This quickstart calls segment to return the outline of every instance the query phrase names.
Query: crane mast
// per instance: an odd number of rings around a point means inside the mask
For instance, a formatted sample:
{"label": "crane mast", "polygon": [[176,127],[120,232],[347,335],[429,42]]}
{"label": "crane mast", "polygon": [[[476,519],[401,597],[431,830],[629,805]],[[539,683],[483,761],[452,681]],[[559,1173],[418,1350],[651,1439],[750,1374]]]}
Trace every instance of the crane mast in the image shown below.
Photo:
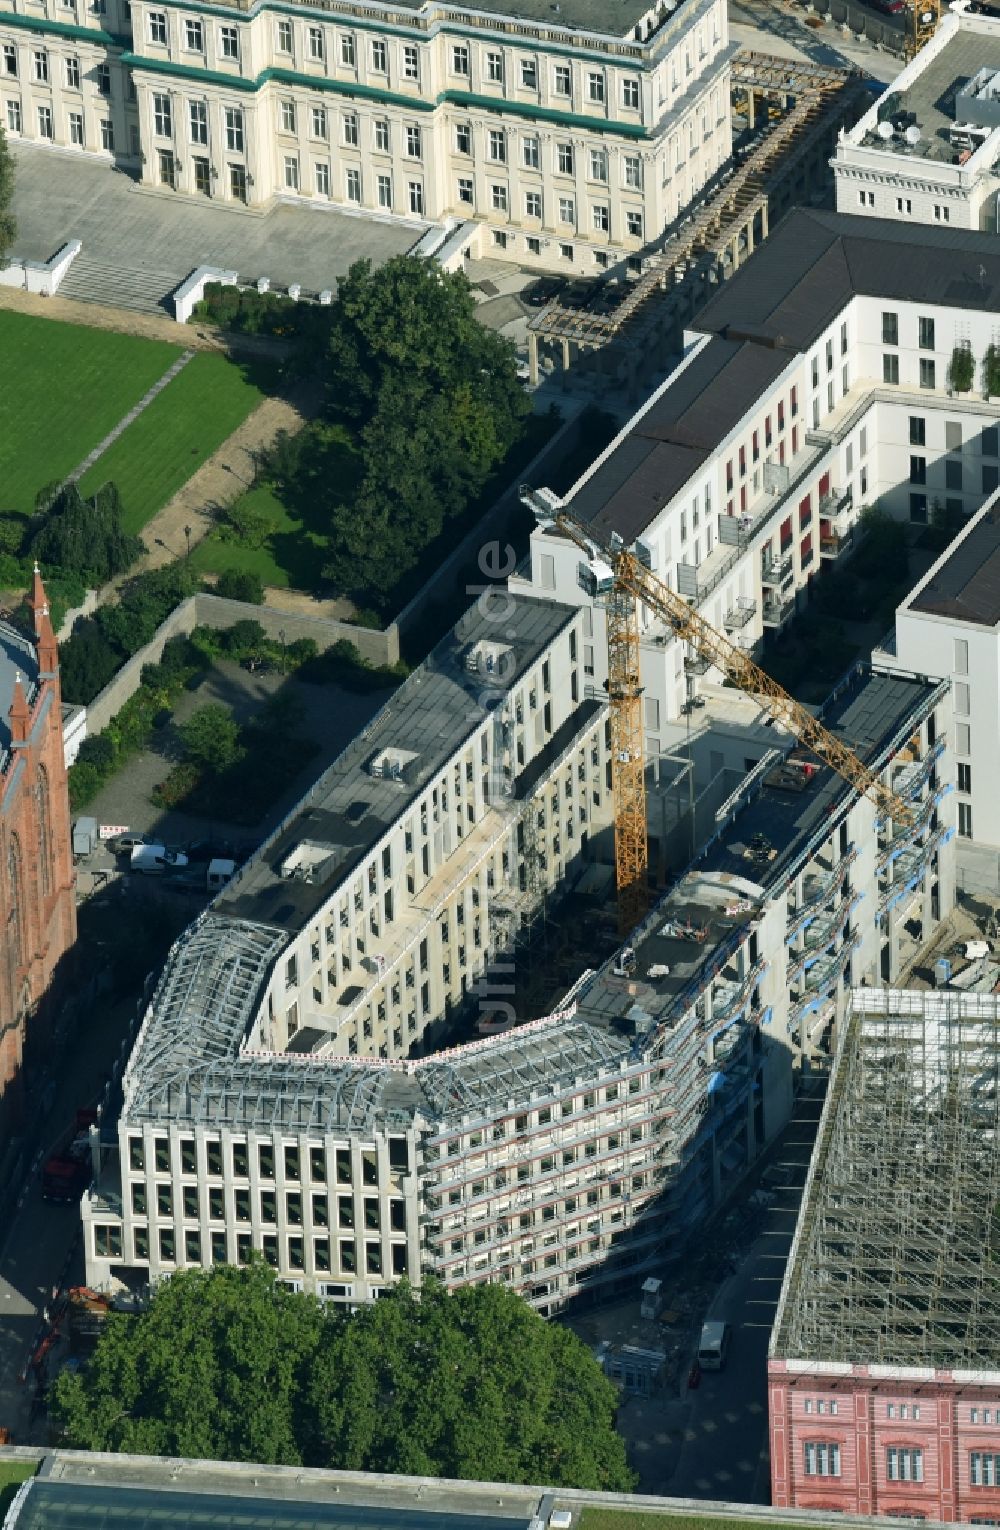
{"label": "crane mast", "polygon": [[615,815],[615,846],[620,928],[626,933],[642,918],[648,903],[648,857],[640,653],[639,606],[644,604],[738,688],[754,697],[776,722],[874,804],[879,815],[903,826],[914,822],[913,810],[807,709],[797,702],[744,652],[706,622],[685,598],[674,592],[615,537],[608,547],[561,509],[542,520],[562,530],[591,559],[605,560],[612,573],[611,589],[606,598],[612,780]]}

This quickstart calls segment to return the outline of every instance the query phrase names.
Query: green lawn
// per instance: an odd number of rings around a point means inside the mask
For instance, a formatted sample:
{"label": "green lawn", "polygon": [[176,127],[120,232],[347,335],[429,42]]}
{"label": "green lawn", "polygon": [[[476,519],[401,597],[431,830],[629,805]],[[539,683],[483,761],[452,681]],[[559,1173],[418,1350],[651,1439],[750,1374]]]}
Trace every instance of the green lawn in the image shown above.
{"label": "green lawn", "polygon": [[110,480],[117,484],[124,509],[126,530],[136,534],[257,406],[263,396],[260,388],[223,356],[199,352],[84,476],[79,485],[85,497]]}
{"label": "green lawn", "polygon": [[673,1514],[589,1507],[585,1507],[580,1514],[578,1530],[736,1530],[739,1526],[746,1530],[780,1530],[776,1524],[764,1521],[732,1519],[681,1513]]}
{"label": "green lawn", "polygon": [[36,1475],[40,1462],[18,1460],[8,1461],[0,1460],[0,1517],[6,1512],[16,1493],[17,1487],[24,1481]]}
{"label": "green lawn", "polygon": [[44,485],[67,476],[170,366],[180,353],[179,346],[0,310],[0,513],[32,513],[36,492]]}
{"label": "green lawn", "polygon": [[[327,540],[320,520],[311,523],[309,505],[286,505],[272,485],[263,484],[240,497],[240,505],[267,519],[273,528],[266,544],[261,548],[248,547],[224,538],[219,532],[213,532],[193,550],[190,564],[204,574],[219,574],[231,570],[257,573],[264,585],[319,592],[323,585],[321,569],[326,561]],[[358,460],[346,429],[334,427],[329,430],[329,443],[324,461],[324,472],[335,477],[346,487],[354,483],[358,470]]]}

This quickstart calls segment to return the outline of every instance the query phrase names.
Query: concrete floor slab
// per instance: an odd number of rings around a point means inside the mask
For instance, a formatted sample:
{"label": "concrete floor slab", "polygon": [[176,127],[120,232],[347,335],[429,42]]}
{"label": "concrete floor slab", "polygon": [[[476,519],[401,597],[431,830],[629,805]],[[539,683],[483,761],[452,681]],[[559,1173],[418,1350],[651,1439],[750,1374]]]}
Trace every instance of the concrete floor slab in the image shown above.
{"label": "concrete floor slab", "polygon": [[365,256],[378,263],[411,249],[426,230],[427,224],[350,214],[328,206],[278,202],[265,213],[139,187],[129,176],[81,155],[24,144],[12,145],[16,166],[14,210],[18,225],[14,254],[23,258],[44,261],[71,237],[82,240],[84,257],[118,273],[123,284],[131,271],[137,279],[175,285],[202,263],[234,269],[248,282],[267,275],[276,287],[298,282],[310,293],[333,287],[352,262]]}

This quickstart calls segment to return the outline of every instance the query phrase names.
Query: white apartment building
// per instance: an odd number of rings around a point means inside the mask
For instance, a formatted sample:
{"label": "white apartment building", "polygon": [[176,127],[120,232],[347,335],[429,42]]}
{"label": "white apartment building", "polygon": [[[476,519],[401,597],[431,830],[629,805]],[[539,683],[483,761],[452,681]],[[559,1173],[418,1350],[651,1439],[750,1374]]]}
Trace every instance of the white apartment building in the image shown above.
{"label": "white apartment building", "polygon": [[528,1],[474,12],[440,4],[417,7],[338,0],[286,5],[267,0],[209,6],[152,0],[4,0],[0,4],[0,110],[9,135],[108,158],[152,186],[259,207],[284,196],[421,222],[473,220],[482,226],[478,252],[586,272],[641,255],[727,161],[731,151],[728,24],[725,0],[632,0],[613,22],[597,0]]}
{"label": "white apartment building", "polygon": [[[996,788],[1000,741],[1000,512],[995,492],[916,586],[897,611],[894,631],[879,658],[881,662],[948,678],[952,687],[957,763],[957,821],[960,838],[957,874],[961,885],[970,890],[1000,891],[1000,804]],[[995,446],[997,426],[985,427]]]}
{"label": "white apartment building", "polygon": [[933,37],[854,126],[840,134],[832,164],[838,211],[864,217],[946,225],[962,229],[1000,232],[997,196],[1000,186],[1000,21],[991,16],[969,14],[961,3],[943,18]]}

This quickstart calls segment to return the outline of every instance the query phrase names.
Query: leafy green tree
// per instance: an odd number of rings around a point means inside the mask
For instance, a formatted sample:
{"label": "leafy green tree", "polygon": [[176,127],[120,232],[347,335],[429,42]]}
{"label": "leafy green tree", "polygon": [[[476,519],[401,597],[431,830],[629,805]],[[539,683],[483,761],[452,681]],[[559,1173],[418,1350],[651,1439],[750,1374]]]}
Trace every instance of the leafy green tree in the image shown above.
{"label": "leafy green tree", "polygon": [[186,758],[189,762],[215,773],[225,770],[243,757],[244,752],[240,740],[240,728],[225,706],[218,703],[210,703],[197,709],[179,731]]}
{"label": "leafy green tree", "polygon": [[303,1461],[300,1439],[305,1432],[301,1414],[309,1364],[316,1350],[323,1315],[317,1301],[280,1288],[264,1265],[256,1262],[243,1269],[183,1270],[159,1287],[148,1311],[140,1316],[111,1314],[86,1372],[62,1374],[55,1386],[55,1408],[70,1438],[81,1448],[297,1465]]}
{"label": "leafy green tree", "polygon": [[0,553],[7,555],[17,555],[20,551],[25,538],[26,526],[24,519],[15,515],[0,516]]}
{"label": "leafy green tree", "polygon": [[107,774],[112,768],[115,762],[115,750],[111,740],[102,733],[86,737],[81,743],[77,755],[77,763],[89,764],[103,774]]}
{"label": "leafy green tree", "polygon": [[91,499],[83,500],[76,483],[69,483],[50,501],[47,518],[30,542],[30,553],[43,565],[56,565],[86,578],[94,583],[102,583],[128,569],[143,552],[141,539],[125,533],[120,498],[115,484],[108,483]]}
{"label": "leafy green tree", "polygon": [[350,1315],[279,1287],[263,1264],[255,1260],[248,1268],[180,1272],[157,1289],[147,1314],[111,1316],[90,1363],[78,1373],[63,1373],[55,1384],[53,1410],[73,1447],[535,1483],[628,1491],[635,1481],[614,1423],[618,1396],[583,1342],[559,1324],[547,1323],[503,1285],[471,1286],[450,1294],[431,1281],[416,1295],[404,1281],[371,1306]]}
{"label": "leafy green tree", "polygon": [[15,240],[17,228],[16,221],[11,206],[14,190],[14,166],[3,128],[0,126],[0,268],[4,265]]}
{"label": "leafy green tree", "polygon": [[264,598],[263,584],[259,574],[252,571],[225,570],[219,577],[212,592],[224,598],[258,605],[263,604]]}
{"label": "leafy green tree", "polygon": [[85,618],[77,623],[71,636],[60,648],[60,676],[62,693],[66,700],[81,704],[90,703],[112,677],[122,662],[121,652],[110,643],[94,620]]}
{"label": "leafy green tree", "polygon": [[419,1297],[404,1283],[342,1325],[324,1325],[311,1379],[310,1410],[316,1420],[318,1457],[339,1468],[621,1490],[634,1486],[623,1443],[614,1426],[617,1395],[583,1342],[563,1327],[543,1321],[522,1299],[499,1284],[469,1286],[450,1294],[434,1282],[424,1286]]}

